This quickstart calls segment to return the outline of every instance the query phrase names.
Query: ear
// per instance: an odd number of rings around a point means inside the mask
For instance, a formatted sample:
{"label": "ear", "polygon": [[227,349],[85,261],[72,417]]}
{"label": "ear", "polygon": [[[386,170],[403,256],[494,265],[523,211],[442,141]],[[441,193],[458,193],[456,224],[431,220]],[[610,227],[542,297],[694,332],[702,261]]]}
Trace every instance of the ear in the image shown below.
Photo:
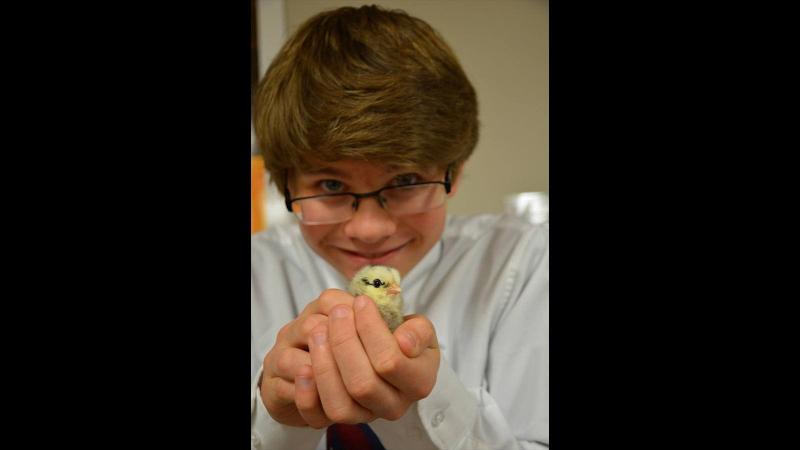
{"label": "ear", "polygon": [[459,166],[454,167],[452,176],[453,178],[451,182],[451,190],[447,197],[453,197],[457,192],[460,185],[460,182],[462,178],[464,168],[466,164],[466,161],[458,165]]}
{"label": "ear", "polygon": [[293,169],[288,169],[284,171],[285,185],[279,186],[275,185],[281,194],[285,194],[284,187],[288,187],[290,193],[297,193],[297,182],[296,184],[297,171]]}

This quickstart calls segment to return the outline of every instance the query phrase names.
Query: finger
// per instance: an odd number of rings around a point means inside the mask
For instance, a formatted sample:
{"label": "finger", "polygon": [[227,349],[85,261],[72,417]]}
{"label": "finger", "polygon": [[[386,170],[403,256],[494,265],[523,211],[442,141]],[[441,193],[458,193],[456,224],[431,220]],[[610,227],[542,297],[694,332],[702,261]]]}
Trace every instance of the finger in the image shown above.
{"label": "finger", "polygon": [[395,330],[394,334],[401,349],[406,356],[410,358],[414,358],[420,355],[425,349],[439,349],[438,340],[433,325],[426,317],[416,314],[411,315],[406,316],[404,322]]}
{"label": "finger", "polygon": [[328,341],[328,331],[327,324],[321,324],[312,331],[309,346],[311,351],[312,367],[317,388],[322,406],[326,416],[335,423],[355,424],[371,421],[375,416],[358,404],[350,397],[342,380]]}
{"label": "finger", "polygon": [[375,303],[365,296],[358,296],[354,302],[355,320],[356,329],[365,350],[375,370],[380,368],[375,364],[389,356],[400,353],[397,341],[390,331],[383,319]]}
{"label": "finger", "polygon": [[306,351],[289,347],[279,351],[276,356],[269,361],[269,367],[271,374],[290,382],[294,382],[295,377],[302,366],[311,364],[311,355]]}
{"label": "finger", "polygon": [[342,304],[349,306],[353,305],[354,296],[343,290],[337,289],[327,289],[321,293],[318,299],[312,302],[305,307],[300,316],[316,314],[321,314],[326,316],[330,315],[330,311],[336,306]]}
{"label": "finger", "polygon": [[347,292],[339,289],[327,289],[321,293],[318,299],[308,304],[297,318],[285,326],[281,331],[285,340],[293,347],[304,349],[308,348],[307,344],[310,333],[315,327],[327,319],[332,308],[341,304],[352,306],[354,297]]}
{"label": "finger", "polygon": [[375,303],[360,295],[355,302],[356,328],[372,366],[380,376],[396,386],[393,377],[398,365],[407,359],[400,349],[397,340],[385,323]]}
{"label": "finger", "polygon": [[406,364],[398,364],[396,372],[391,375],[390,378],[395,386],[405,394],[416,400],[427,397],[431,392],[435,384],[440,363],[440,352],[439,348],[429,348],[423,350],[419,356],[405,360]]}
{"label": "finger", "polygon": [[305,365],[299,370],[295,380],[295,403],[299,413],[308,425],[314,428],[319,429],[326,427],[332,423],[327,417],[323,411],[313,376],[313,368],[309,365]]}
{"label": "finger", "polygon": [[264,380],[261,386],[261,394],[265,404],[269,404],[270,406],[279,407],[293,404],[294,402],[295,392],[294,383],[282,379],[277,377],[272,377]]}
{"label": "finger", "polygon": [[282,423],[292,426],[302,426],[306,425],[305,419],[301,416],[296,407],[294,399],[295,395],[295,385],[280,378],[275,377],[264,380],[261,386],[261,396],[264,404],[271,415]]}
{"label": "finger", "polygon": [[288,323],[279,333],[279,337],[283,345],[304,350],[308,349],[307,343],[311,331],[318,325],[328,320],[327,315],[313,313],[309,313],[300,316]]}
{"label": "finger", "polygon": [[[356,305],[356,328],[375,372],[401,392],[404,396],[416,399],[423,398],[429,394],[434,385],[439,362],[438,357],[438,348],[425,348],[418,357],[410,358],[401,350],[398,340],[409,339],[405,335],[416,330],[415,324],[401,330],[402,325],[392,335],[383,321],[376,305],[370,301],[363,302],[357,298]],[[415,342],[405,342],[406,347],[415,347],[431,343],[429,338],[414,336]]]}
{"label": "finger", "polygon": [[332,309],[329,324],[330,347],[346,390],[355,401],[379,417],[391,420],[397,420],[405,413],[408,401],[404,400],[396,389],[387,383],[376,374],[365,351],[356,329],[353,311],[349,306],[339,305]]}

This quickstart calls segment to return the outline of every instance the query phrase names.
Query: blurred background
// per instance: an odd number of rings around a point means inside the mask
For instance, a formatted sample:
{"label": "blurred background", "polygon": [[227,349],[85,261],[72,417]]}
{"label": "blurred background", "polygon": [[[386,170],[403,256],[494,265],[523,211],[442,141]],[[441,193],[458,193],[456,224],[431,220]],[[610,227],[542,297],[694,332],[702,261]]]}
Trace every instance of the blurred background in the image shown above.
{"label": "blurred background", "polygon": [[[401,9],[426,21],[438,31],[453,49],[477,92],[479,108],[480,138],[475,151],[465,167],[460,191],[448,204],[448,212],[456,214],[467,214],[508,211],[516,213],[534,222],[546,222],[549,216],[548,51],[549,41],[548,0],[384,0],[362,1],[328,0],[251,0],[252,18],[252,78],[254,83],[262,76],[286,38],[306,20],[318,12],[343,6],[374,4],[390,9]],[[251,140],[252,231],[256,232],[272,224],[290,220],[279,193],[268,183],[253,133]]]}

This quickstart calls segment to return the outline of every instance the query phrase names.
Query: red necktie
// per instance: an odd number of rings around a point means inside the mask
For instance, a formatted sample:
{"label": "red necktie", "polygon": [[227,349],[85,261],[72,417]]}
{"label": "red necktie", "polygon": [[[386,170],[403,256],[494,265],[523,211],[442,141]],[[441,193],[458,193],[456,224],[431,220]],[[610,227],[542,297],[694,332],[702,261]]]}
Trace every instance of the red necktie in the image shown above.
{"label": "red necktie", "polygon": [[326,435],[326,448],[329,450],[385,450],[378,437],[367,424],[361,424],[356,425],[340,424],[334,424],[328,427]]}

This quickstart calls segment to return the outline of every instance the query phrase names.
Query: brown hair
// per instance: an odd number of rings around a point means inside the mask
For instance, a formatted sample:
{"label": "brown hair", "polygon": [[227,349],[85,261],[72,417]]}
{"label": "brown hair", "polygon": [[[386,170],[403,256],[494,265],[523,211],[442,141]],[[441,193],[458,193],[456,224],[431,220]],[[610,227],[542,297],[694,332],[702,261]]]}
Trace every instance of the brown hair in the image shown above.
{"label": "brown hair", "polygon": [[399,166],[440,167],[465,162],[475,147],[478,137],[477,102],[475,92],[452,51],[437,32],[423,21],[398,10],[389,11],[373,5],[358,8],[346,7],[321,13],[307,20],[284,45],[271,64],[260,84],[255,99],[254,125],[267,169],[279,189],[284,184],[286,170],[308,166],[313,161],[334,161],[344,159],[382,160]]}

